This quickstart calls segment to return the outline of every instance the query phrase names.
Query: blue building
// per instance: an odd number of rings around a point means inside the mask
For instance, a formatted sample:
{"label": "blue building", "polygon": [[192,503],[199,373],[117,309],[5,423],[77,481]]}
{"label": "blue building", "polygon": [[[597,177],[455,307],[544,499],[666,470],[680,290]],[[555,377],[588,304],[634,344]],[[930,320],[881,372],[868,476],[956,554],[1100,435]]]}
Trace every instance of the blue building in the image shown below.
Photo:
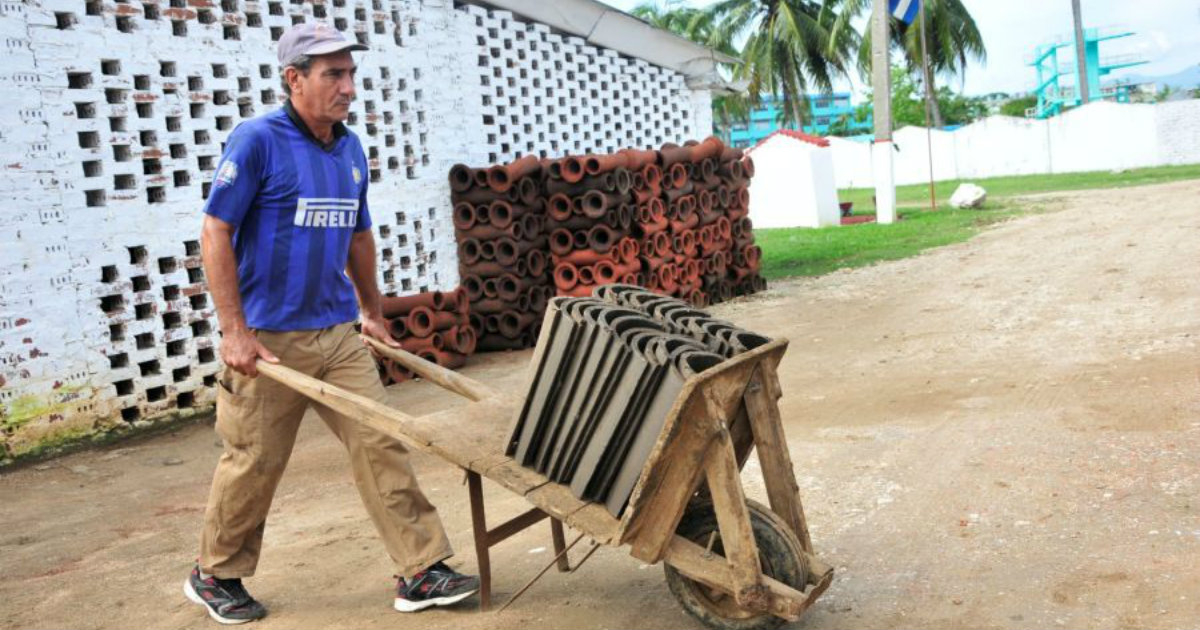
{"label": "blue building", "polygon": [[[860,122],[853,122],[854,108],[851,104],[851,94],[847,92],[837,92],[827,95],[808,95],[809,107],[809,117],[801,131],[814,135],[826,135],[830,126],[843,116],[851,117],[850,129],[869,133],[873,127],[870,119]],[[751,147],[781,127],[782,99],[778,98],[763,99],[761,105],[750,112],[749,122],[734,124],[730,131],[730,144],[735,147]]]}

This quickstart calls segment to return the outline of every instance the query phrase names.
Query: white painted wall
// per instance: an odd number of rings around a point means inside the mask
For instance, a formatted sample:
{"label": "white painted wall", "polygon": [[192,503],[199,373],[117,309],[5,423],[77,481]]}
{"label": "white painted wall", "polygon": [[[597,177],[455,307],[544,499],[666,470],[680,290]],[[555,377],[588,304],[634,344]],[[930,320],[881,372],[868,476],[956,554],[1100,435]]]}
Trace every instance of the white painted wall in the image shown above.
{"label": "white painted wall", "polygon": [[[1096,102],[1044,121],[1000,116],[989,117],[950,132],[933,130],[934,175],[936,180],[984,178],[996,176],[1114,170],[1173,164],[1200,164],[1200,98],[1152,105]],[[893,138],[899,150],[895,155],[896,184],[900,185],[927,182],[930,176],[925,128],[906,127],[896,131]],[[870,144],[830,137],[837,188],[872,187]]]}
{"label": "white painted wall", "polygon": [[0,0],[0,35],[6,55],[0,71],[0,205],[0,461],[44,442],[154,421],[176,412],[188,414],[211,405],[219,363],[214,349],[217,321],[200,267],[197,243],[203,198],[224,140],[240,121],[275,109],[281,94],[273,39],[296,19],[328,21],[371,47],[358,55],[358,96],[349,122],[368,152],[372,181],[369,200],[380,257],[380,289],[397,294],[456,286],[457,264],[446,174],[454,162],[483,165],[541,151],[554,155],[650,146],[706,136],[711,128],[708,92],[688,90],[682,75],[516,19],[511,14],[443,0],[337,0],[321,3],[220,1],[119,3],[109,0]]}
{"label": "white painted wall", "polygon": [[751,221],[756,228],[817,227],[840,224],[840,215],[834,182],[832,153],[828,147],[822,147],[778,133],[757,145],[749,153],[753,159],[756,171],[749,188]]}

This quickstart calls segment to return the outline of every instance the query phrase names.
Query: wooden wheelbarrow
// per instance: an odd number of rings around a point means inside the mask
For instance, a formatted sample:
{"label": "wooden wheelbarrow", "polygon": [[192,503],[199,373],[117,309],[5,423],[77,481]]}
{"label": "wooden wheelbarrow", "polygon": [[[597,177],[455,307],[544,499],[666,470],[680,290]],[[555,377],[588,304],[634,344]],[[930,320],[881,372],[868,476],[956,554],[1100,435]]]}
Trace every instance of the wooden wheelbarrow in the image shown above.
{"label": "wooden wheelbarrow", "polygon": [[[258,362],[258,370],[268,376],[415,449],[436,455],[466,471],[481,584],[480,600],[483,610],[490,606],[490,547],[549,516],[558,569],[568,571],[563,522],[599,545],[628,546],[632,556],[650,565],[663,561],[670,590],[687,612],[712,628],[743,630],[774,627],[799,618],[832,582],[832,568],[814,557],[777,405],[780,389],[775,371],[788,343],[779,339],[732,358],[688,380],[676,400],[624,512],[618,519],[602,506],[576,498],[568,488],[516,463],[503,452],[520,399],[400,350],[367,339],[373,348],[424,378],[473,402],[467,405],[417,418],[279,365]],[[482,476],[522,496],[534,507],[495,528],[487,529],[481,484]],[[771,508],[745,499],[739,471],[756,447]],[[540,343],[533,360],[536,365],[545,346]]]}

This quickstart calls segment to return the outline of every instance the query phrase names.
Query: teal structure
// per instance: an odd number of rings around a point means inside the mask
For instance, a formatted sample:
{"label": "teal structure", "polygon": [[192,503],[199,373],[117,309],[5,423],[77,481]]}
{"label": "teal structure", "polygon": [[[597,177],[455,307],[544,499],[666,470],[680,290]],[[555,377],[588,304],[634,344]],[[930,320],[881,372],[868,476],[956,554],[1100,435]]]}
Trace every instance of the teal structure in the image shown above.
{"label": "teal structure", "polygon": [[[808,95],[809,115],[802,131],[809,134],[821,136],[826,135],[831,125],[843,116],[849,116],[849,129],[870,132],[872,128],[870,117],[864,122],[853,122],[854,108],[851,104],[851,94],[847,92],[837,92],[826,95]],[[735,147],[748,147],[753,146],[774,132],[785,127],[780,124],[782,112],[782,99],[775,97],[763,99],[760,106],[751,111],[748,122],[734,124],[730,130],[730,144]]]}
{"label": "teal structure", "polygon": [[1097,28],[1084,29],[1085,68],[1079,69],[1074,40],[1054,43],[1038,46],[1029,65],[1035,68],[1037,75],[1037,85],[1034,92],[1037,96],[1037,104],[1031,115],[1036,118],[1043,119],[1060,114],[1067,108],[1080,105],[1079,76],[1081,70],[1086,73],[1090,100],[1114,100],[1128,103],[1131,86],[1117,83],[1103,84],[1101,80],[1115,70],[1140,65],[1148,62],[1131,56],[1100,58],[1100,42],[1131,36],[1133,32],[1117,32],[1101,34]]}

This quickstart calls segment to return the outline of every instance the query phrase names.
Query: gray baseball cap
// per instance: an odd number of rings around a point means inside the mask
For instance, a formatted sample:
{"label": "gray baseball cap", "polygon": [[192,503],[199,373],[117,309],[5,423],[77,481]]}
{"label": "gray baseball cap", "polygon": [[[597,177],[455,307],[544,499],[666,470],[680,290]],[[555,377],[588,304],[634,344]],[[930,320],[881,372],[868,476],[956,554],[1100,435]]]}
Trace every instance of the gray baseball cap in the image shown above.
{"label": "gray baseball cap", "polygon": [[324,23],[312,22],[295,25],[282,35],[278,42],[277,53],[280,64],[285,67],[289,66],[300,56],[319,56],[344,51],[358,51],[369,50],[368,46],[347,40],[338,30]]}

